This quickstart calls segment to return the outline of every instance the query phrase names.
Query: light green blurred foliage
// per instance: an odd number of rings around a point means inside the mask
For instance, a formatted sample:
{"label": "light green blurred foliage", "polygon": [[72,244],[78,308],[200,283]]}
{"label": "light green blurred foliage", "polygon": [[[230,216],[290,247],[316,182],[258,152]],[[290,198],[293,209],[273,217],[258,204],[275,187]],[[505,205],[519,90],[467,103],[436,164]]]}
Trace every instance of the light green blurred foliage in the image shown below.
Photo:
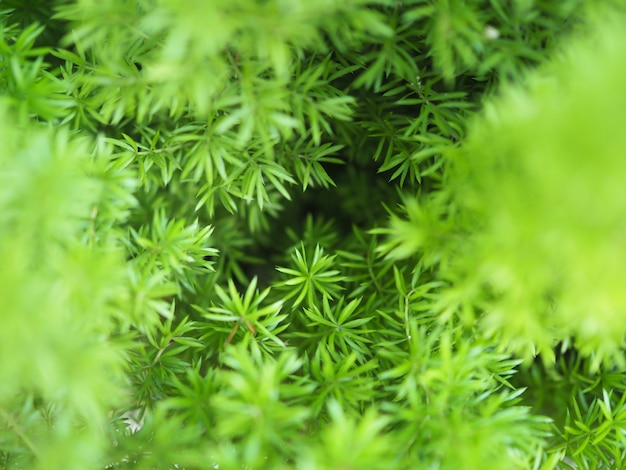
{"label": "light green blurred foliage", "polygon": [[625,464],[624,292],[622,275],[626,128],[624,3],[619,0],[308,0],[108,0],[0,1],[0,469],[319,469],[354,468],[503,469],[622,468]]}
{"label": "light green blurred foliage", "polygon": [[33,455],[37,457],[37,468],[78,468],[83,465],[95,465],[105,445],[102,436],[108,410],[123,398],[124,366],[118,342],[113,337],[117,318],[124,318],[121,302],[128,296],[124,282],[124,258],[114,246],[96,243],[89,249],[84,240],[92,224],[90,214],[102,202],[99,197],[101,183],[87,171],[90,159],[88,142],[72,139],[68,131],[12,123],[15,110],[3,102],[0,112],[2,132],[0,211],[0,256],[3,261],[0,270],[0,309],[3,315],[0,336],[0,409],[3,437],[8,430],[16,436],[19,447],[25,446],[31,453],[20,457],[18,466],[31,467]]}
{"label": "light green blurred foliage", "polygon": [[625,203],[622,181],[626,178],[624,116],[626,97],[622,89],[626,72],[626,61],[622,52],[626,40],[619,21],[604,18],[602,25],[563,51],[556,59],[527,77],[523,87],[505,87],[472,122],[467,140],[450,154],[451,166],[441,190],[420,202],[407,202],[408,222],[394,217],[390,230],[393,235],[388,248],[391,255],[399,258],[424,249],[424,263],[441,266],[441,274],[451,285],[441,302],[474,303],[483,313],[479,322],[485,333],[528,359],[541,352],[549,362],[554,360],[552,350],[557,342],[571,342],[584,356],[592,356],[597,367],[603,360],[623,366],[626,302],[622,264]]}

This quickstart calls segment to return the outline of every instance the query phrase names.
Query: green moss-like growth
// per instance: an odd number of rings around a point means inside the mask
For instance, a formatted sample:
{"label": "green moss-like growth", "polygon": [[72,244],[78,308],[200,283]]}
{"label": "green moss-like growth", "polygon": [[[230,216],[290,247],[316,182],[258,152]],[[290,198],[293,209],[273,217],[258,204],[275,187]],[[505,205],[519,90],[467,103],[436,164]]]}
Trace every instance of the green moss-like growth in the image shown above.
{"label": "green moss-like growth", "polygon": [[192,0],[70,0],[43,2],[11,0],[1,4],[0,18],[0,469],[162,468],[381,469],[393,468],[488,469],[623,468],[626,421],[624,354],[626,329],[625,252],[626,44],[623,1],[365,0]]}

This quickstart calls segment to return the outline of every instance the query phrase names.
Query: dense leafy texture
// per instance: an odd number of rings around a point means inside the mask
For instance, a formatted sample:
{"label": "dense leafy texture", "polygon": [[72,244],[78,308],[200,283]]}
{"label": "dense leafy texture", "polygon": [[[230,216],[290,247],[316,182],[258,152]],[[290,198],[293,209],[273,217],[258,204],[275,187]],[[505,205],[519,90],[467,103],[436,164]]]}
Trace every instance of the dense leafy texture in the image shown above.
{"label": "dense leafy texture", "polygon": [[383,469],[390,468],[489,469],[622,468],[626,463],[625,291],[624,256],[626,112],[625,7],[621,0],[229,0],[68,0],[46,1],[5,0],[0,7],[0,469],[164,468]]}

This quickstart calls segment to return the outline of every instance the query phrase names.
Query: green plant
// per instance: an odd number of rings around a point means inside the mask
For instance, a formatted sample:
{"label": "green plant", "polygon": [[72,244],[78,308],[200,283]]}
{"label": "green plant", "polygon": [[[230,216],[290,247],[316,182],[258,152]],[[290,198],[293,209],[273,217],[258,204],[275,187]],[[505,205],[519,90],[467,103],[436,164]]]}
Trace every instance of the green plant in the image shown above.
{"label": "green plant", "polygon": [[0,469],[163,468],[284,468],[311,469],[388,468],[489,469],[624,468],[626,426],[624,245],[626,117],[625,6],[621,0],[306,0],[189,0],[71,0],[39,1],[5,0],[0,8]]}

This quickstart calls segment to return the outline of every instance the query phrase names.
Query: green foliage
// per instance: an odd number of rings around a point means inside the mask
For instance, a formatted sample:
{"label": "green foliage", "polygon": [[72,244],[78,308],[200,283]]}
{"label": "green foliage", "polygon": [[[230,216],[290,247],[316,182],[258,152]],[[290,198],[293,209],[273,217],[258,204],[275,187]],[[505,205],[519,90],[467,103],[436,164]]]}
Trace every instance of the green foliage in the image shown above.
{"label": "green foliage", "polygon": [[323,249],[317,245],[312,256],[308,257],[303,246],[292,255],[292,261],[296,269],[277,267],[278,271],[290,277],[280,284],[289,290],[284,297],[288,299],[297,295],[297,297],[293,302],[294,307],[298,307],[306,298],[308,307],[314,307],[319,296],[326,300],[336,298],[341,287],[340,282],[344,279],[337,270],[332,269],[335,256],[328,256],[323,254]]}
{"label": "green foliage", "polygon": [[624,467],[626,422],[624,250],[625,46],[626,9],[622,0],[306,0],[177,0],[5,0],[0,9],[0,469],[342,468],[536,469]]}
{"label": "green foliage", "polygon": [[[570,47],[562,57],[529,78],[523,89],[506,87],[499,99],[488,104],[479,117],[473,121],[470,136],[459,149],[449,154],[452,162],[446,183],[439,192],[419,202],[411,201],[406,204],[407,220],[393,215],[390,228],[382,230],[392,238],[381,248],[393,257],[405,257],[423,248],[423,262],[431,266],[441,264],[441,275],[449,281],[453,289],[465,282],[466,295],[462,302],[479,303],[485,313],[480,322],[486,333],[528,358],[541,351],[549,360],[555,343],[571,340],[584,356],[593,356],[596,367],[603,361],[623,366],[624,329],[621,321],[625,306],[621,267],[615,264],[623,250],[621,213],[625,212],[620,183],[626,172],[621,154],[626,142],[623,138],[623,110],[626,105],[621,88],[626,66],[618,46],[625,38],[610,30],[591,36],[597,48],[590,49],[586,42]],[[446,209],[455,206],[455,213]]]}

